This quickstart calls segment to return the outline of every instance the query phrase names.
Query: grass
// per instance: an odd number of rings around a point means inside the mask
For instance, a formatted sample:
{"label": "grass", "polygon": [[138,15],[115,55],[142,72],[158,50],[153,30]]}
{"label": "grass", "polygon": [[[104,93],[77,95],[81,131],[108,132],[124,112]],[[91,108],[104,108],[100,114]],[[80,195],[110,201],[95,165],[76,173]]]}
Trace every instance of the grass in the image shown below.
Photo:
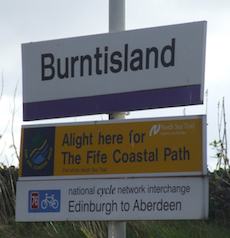
{"label": "grass", "polygon": [[[214,238],[218,237],[225,238],[230,238],[230,227],[212,221],[153,221],[141,221],[139,222],[127,222],[127,238]],[[13,222],[9,225],[0,226],[0,238],[49,238],[53,237],[58,238],[73,238],[77,237],[82,238],[100,238],[107,237],[107,228],[106,223],[94,222],[72,222],[38,223],[17,223]]]}
{"label": "grass", "polygon": [[[214,238],[218,237],[225,238],[230,238],[230,187],[229,188],[230,181],[229,172],[218,170],[217,172],[209,174],[210,193],[209,210],[211,219],[207,221],[143,221],[127,222],[127,238],[200,238]],[[107,222],[59,222],[37,223],[17,223],[14,221],[15,199],[15,187],[17,176],[17,168],[11,167],[0,166],[0,238],[73,238],[77,237],[82,238],[102,238],[107,237]]]}
{"label": "grass", "polygon": [[35,223],[17,223],[13,222],[8,225],[0,226],[0,238],[49,238],[53,237],[58,238],[72,238],[76,237],[87,238],[101,238],[106,237],[106,226],[104,223],[94,222],[57,222]]}
{"label": "grass", "polygon": [[159,221],[155,222],[139,222],[131,224],[129,230],[128,228],[128,233],[127,237],[134,238],[148,237],[149,238],[207,238],[212,238],[216,237],[229,238],[230,236],[230,229],[225,226],[218,224],[214,222],[204,221]]}

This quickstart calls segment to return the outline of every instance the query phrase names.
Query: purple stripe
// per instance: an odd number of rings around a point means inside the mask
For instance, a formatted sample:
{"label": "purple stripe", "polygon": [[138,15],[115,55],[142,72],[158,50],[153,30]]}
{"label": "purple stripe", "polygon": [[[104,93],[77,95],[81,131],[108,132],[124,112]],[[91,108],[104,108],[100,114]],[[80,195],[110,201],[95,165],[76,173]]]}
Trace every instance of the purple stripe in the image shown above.
{"label": "purple stripe", "polygon": [[23,120],[25,121],[66,117],[85,115],[90,115],[104,113],[111,113],[123,111],[128,111],[159,108],[200,104],[202,103],[200,96],[201,89],[200,85],[189,86],[170,88],[158,89],[123,93],[77,98],[48,101],[28,103],[23,103]]}

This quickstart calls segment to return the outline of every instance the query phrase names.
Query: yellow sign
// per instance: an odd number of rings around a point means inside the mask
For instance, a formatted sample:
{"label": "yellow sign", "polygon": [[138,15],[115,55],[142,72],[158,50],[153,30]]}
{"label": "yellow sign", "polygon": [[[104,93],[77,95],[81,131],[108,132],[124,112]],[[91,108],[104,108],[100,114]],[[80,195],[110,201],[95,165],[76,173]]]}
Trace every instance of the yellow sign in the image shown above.
{"label": "yellow sign", "polygon": [[[168,118],[161,120],[154,119],[143,121],[128,120],[121,122],[108,122],[83,125],[63,125],[52,127],[23,128],[22,138],[21,163],[21,176],[36,176],[51,175],[55,176],[78,175],[92,175],[145,174],[171,173],[186,172],[195,172],[202,173],[204,170],[203,166],[204,146],[204,117],[182,117],[174,119]],[[32,142],[33,138],[36,143]]]}

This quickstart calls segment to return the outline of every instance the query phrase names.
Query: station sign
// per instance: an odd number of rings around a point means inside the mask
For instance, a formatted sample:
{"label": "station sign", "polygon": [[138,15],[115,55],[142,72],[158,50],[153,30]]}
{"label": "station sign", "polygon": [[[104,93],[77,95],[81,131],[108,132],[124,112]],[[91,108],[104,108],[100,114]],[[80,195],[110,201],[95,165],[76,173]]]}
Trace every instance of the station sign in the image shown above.
{"label": "station sign", "polygon": [[40,125],[23,126],[22,130],[20,162],[20,172],[19,176],[23,177],[38,176],[65,176],[98,177],[141,176],[201,175],[207,173],[206,156],[206,116],[188,116],[186,117],[176,117],[134,120],[97,122],[72,124]]}
{"label": "station sign", "polygon": [[17,181],[16,211],[16,221],[26,222],[41,221],[82,221],[135,220],[170,220],[193,219],[201,219],[208,218],[208,177],[172,177],[170,178],[146,178],[116,179],[59,180],[35,181]]}
{"label": "station sign", "polygon": [[203,94],[206,36],[206,21],[183,24],[103,34],[22,44],[23,97],[23,120],[28,121],[32,120],[116,112],[198,104],[203,103]]}

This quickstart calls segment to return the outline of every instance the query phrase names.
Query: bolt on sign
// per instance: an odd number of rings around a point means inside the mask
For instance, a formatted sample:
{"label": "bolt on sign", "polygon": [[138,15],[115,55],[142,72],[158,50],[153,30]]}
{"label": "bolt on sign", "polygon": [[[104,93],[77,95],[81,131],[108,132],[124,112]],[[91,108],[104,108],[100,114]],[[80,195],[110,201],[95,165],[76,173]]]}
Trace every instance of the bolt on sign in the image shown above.
{"label": "bolt on sign", "polygon": [[23,120],[27,121],[50,118],[65,117],[103,113],[107,113],[187,105],[201,104],[203,100],[203,93],[205,58],[206,30],[206,21],[183,24],[103,34],[23,44],[22,49],[23,95]]}
{"label": "bolt on sign", "polygon": [[41,125],[23,126],[22,130],[20,164],[20,177],[37,176],[67,176],[71,175],[87,177],[114,176],[118,176],[123,175],[128,176],[181,175],[197,175],[206,174],[206,151],[205,147],[206,135],[206,120],[205,116],[191,116],[187,117],[181,117],[157,119],[113,121],[71,124]]}

